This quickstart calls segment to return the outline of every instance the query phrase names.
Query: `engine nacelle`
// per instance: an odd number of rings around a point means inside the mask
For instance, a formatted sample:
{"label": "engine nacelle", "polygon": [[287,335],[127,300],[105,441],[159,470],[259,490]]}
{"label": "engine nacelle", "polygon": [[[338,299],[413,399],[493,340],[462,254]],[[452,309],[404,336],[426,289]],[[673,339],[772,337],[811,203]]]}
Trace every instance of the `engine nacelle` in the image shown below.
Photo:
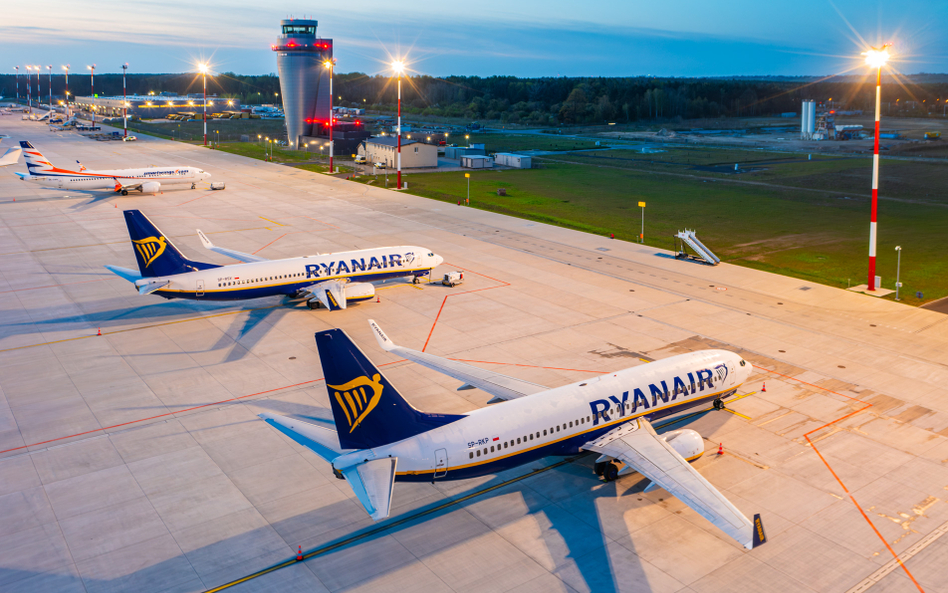
{"label": "engine nacelle", "polygon": [[670,431],[659,436],[686,460],[691,460],[701,456],[705,450],[704,439],[696,431],[689,429],[680,429],[682,430]]}
{"label": "engine nacelle", "polygon": [[358,302],[368,300],[375,297],[375,289],[374,284],[362,282],[354,282],[345,285],[345,296],[347,303]]}
{"label": "engine nacelle", "polygon": [[141,184],[141,193],[150,193],[156,195],[160,190],[160,183],[156,181],[151,181]]}

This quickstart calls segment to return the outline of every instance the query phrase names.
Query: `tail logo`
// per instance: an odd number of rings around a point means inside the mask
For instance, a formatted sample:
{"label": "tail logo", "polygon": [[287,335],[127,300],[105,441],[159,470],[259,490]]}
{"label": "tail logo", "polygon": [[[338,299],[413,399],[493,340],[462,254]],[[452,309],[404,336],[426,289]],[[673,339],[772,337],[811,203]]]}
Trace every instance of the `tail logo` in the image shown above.
{"label": "tail logo", "polygon": [[[334,392],[334,396],[344,412],[352,433],[355,429],[378,404],[384,387],[380,381],[380,374],[375,373],[371,380],[366,376],[359,377],[343,385],[328,385]],[[371,396],[367,395],[366,388],[371,388],[372,392]]]}
{"label": "tail logo", "polygon": [[145,262],[145,267],[149,266],[165,251],[167,243],[165,237],[156,237],[152,236],[141,240],[134,240],[135,247],[142,258]]}

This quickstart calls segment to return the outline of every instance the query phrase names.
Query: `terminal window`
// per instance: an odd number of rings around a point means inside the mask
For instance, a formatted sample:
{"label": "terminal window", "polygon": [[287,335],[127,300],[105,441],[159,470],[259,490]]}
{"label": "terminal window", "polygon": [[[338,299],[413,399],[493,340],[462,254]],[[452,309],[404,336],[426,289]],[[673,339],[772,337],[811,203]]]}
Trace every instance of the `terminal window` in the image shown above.
{"label": "terminal window", "polygon": [[309,25],[283,25],[283,34],[286,35],[298,34],[309,35],[316,35],[316,27]]}

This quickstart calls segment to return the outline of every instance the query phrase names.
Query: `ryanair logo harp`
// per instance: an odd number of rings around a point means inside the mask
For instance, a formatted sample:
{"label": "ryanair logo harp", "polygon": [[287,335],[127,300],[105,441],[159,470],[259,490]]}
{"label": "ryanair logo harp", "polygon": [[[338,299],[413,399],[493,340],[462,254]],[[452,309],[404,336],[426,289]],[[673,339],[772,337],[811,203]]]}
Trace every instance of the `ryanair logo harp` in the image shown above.
{"label": "ryanair logo harp", "polygon": [[137,250],[145,262],[146,267],[150,266],[165,250],[166,246],[166,237],[152,237],[133,241]]}
{"label": "ryanair logo harp", "polygon": [[[352,433],[355,429],[378,404],[384,387],[380,381],[380,374],[376,373],[371,380],[366,376],[359,377],[342,385],[328,385],[334,392],[334,396],[344,412]],[[371,388],[372,394],[367,393],[367,388]]]}

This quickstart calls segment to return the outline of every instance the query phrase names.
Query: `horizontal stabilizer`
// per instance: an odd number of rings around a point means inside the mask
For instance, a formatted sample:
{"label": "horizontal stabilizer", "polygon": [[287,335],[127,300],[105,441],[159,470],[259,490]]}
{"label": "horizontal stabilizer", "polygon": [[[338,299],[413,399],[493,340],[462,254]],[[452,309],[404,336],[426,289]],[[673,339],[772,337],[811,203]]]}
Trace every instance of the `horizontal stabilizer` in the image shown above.
{"label": "horizontal stabilizer", "polygon": [[141,274],[133,270],[116,266],[108,265],[103,266],[113,273],[126,280],[133,283],[143,278]]}
{"label": "horizontal stabilizer", "polygon": [[143,279],[135,282],[135,284],[138,289],[140,295],[146,295],[151,294],[170,284],[171,280],[149,279]]}
{"label": "horizontal stabilizer", "polygon": [[265,258],[229,249],[216,246],[212,243],[200,229],[197,229],[197,233],[204,247],[209,250],[246,263],[253,263],[269,261]]}
{"label": "horizontal stabilizer", "polygon": [[374,521],[379,521],[388,517],[390,513],[392,494],[397,463],[397,457],[388,457],[369,461],[343,469],[341,471],[365,509]]}
{"label": "horizontal stabilizer", "polygon": [[318,426],[299,420],[271,413],[262,413],[258,416],[294,441],[314,452],[326,461],[330,463],[345,452],[340,445],[336,431]]}

